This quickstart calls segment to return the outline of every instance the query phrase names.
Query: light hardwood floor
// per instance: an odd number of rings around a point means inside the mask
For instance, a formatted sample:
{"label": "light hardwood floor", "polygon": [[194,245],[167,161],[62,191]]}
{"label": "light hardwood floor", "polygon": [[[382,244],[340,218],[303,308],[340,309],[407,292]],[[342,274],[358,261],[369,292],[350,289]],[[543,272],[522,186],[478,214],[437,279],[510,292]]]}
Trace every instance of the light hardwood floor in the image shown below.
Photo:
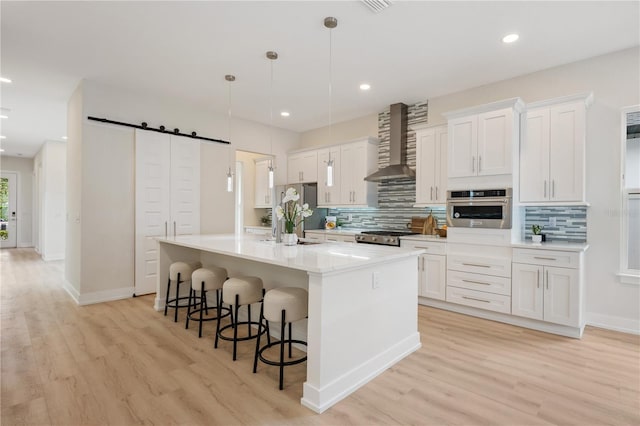
{"label": "light hardwood floor", "polygon": [[195,325],[186,331],[183,322],[176,323],[152,309],[153,296],[78,307],[62,288],[63,262],[44,263],[31,249],[5,249],[0,251],[1,285],[1,422],[3,426],[26,424],[86,425],[179,424],[189,425],[274,424],[299,425],[387,424],[532,425],[542,424],[611,425],[640,425],[640,337],[588,327],[580,341],[420,306],[418,318],[423,347],[320,416],[299,405],[306,364],[285,369],[285,391],[277,391],[277,368],[261,365],[257,375],[251,372],[253,344],[241,344],[237,362],[231,362],[231,344],[225,341],[214,351],[211,334],[215,323],[204,324],[206,337],[198,339]]}

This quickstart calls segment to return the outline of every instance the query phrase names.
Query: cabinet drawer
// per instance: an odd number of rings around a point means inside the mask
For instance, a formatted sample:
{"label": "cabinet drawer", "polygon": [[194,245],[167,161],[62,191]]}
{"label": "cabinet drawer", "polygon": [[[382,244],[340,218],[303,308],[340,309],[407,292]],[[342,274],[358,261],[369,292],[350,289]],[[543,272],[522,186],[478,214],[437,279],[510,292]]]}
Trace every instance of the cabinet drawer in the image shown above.
{"label": "cabinet drawer", "polygon": [[355,235],[343,235],[329,234],[330,233],[326,234],[326,241],[335,242],[344,242],[355,243]]}
{"label": "cabinet drawer", "polygon": [[511,279],[509,278],[456,271],[450,271],[447,275],[447,285],[457,287],[480,291],[510,296],[511,294]]}
{"label": "cabinet drawer", "polygon": [[426,242],[411,240],[407,240],[401,239],[401,248],[424,249],[426,252],[426,254],[431,254],[446,255],[446,243],[432,242]]}
{"label": "cabinet drawer", "polygon": [[579,268],[580,253],[547,250],[525,249],[515,248],[513,251],[513,262],[521,263],[534,264],[548,266],[555,266],[569,268]]}
{"label": "cabinet drawer", "polygon": [[495,294],[461,288],[447,286],[446,293],[446,301],[450,302],[498,312],[510,314],[511,308],[511,297],[509,296]]}
{"label": "cabinet drawer", "polygon": [[490,275],[506,277],[511,277],[511,259],[507,258],[494,258],[459,255],[448,255],[448,270],[452,270],[464,272],[468,272],[478,274]]}

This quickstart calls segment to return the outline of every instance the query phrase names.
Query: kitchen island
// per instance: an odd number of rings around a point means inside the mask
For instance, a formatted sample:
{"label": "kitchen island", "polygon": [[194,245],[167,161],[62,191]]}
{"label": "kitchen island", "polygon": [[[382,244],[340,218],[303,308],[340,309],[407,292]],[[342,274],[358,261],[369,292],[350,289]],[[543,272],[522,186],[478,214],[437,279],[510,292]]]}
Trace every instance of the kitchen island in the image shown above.
{"label": "kitchen island", "polygon": [[203,265],[214,265],[226,268],[230,277],[241,275],[253,275],[262,278],[266,290],[281,286],[303,287],[309,291],[309,309],[306,324],[298,325],[294,330],[294,337],[307,340],[307,377],[303,387],[302,405],[320,413],[336,403],[421,346],[417,325],[417,259],[421,250],[343,243],[329,243],[289,246],[265,240],[261,236],[243,235],[192,235],[157,239],[159,246],[158,276],[155,309],[161,311],[164,307],[169,265],[175,261],[201,261]]}

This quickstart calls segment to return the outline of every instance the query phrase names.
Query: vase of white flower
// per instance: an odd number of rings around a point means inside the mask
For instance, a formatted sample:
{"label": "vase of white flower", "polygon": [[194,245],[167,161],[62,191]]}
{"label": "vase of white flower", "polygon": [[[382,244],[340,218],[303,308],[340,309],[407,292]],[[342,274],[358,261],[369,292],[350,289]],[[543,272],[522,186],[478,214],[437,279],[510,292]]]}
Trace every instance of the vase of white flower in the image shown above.
{"label": "vase of white flower", "polygon": [[283,241],[285,245],[293,245],[297,244],[297,236],[295,232],[296,227],[306,219],[306,218],[311,216],[313,212],[306,203],[301,206],[298,202],[300,198],[300,196],[294,188],[288,188],[282,201],[282,205],[277,206],[276,211],[277,218],[284,221],[284,230]]}

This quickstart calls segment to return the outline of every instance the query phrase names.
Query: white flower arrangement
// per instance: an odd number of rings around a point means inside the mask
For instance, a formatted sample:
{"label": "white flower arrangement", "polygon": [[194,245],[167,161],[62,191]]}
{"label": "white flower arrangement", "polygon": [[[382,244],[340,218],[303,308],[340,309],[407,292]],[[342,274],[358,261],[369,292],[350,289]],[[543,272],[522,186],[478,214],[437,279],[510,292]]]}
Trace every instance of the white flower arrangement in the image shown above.
{"label": "white flower arrangement", "polygon": [[296,226],[303,222],[306,218],[311,216],[313,212],[306,203],[301,206],[298,202],[300,196],[294,188],[288,188],[282,201],[282,206],[277,206],[276,213],[278,220],[284,219],[285,229],[285,233],[292,234]]}

